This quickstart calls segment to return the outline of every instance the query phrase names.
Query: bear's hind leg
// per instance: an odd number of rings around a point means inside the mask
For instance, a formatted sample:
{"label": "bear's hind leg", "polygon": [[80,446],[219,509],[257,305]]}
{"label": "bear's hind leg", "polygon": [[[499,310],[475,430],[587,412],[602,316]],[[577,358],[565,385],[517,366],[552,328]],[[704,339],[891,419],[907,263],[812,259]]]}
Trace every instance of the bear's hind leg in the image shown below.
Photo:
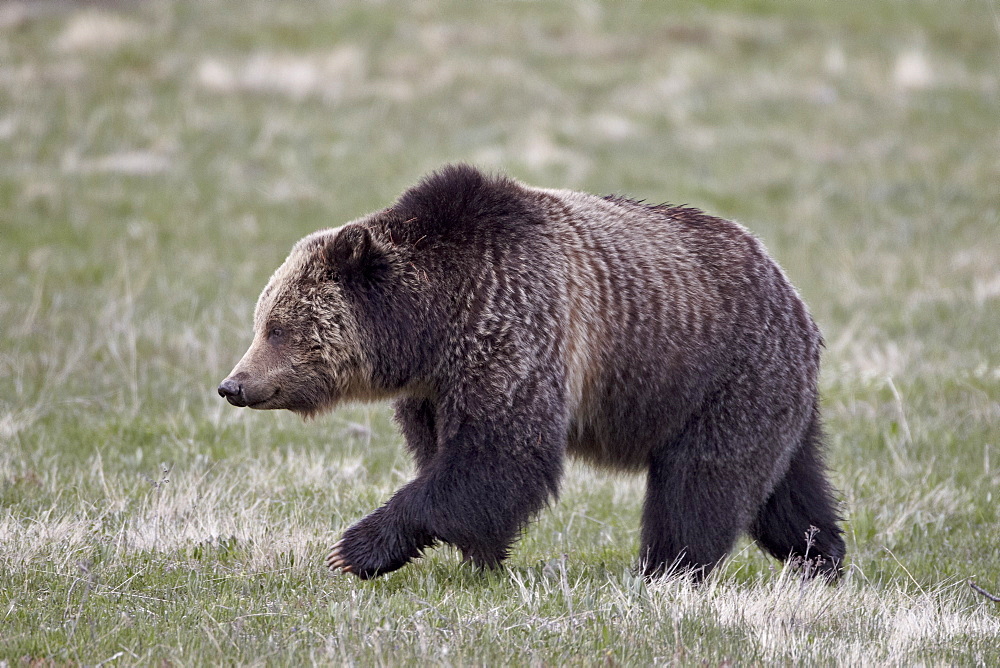
{"label": "bear's hind leg", "polygon": [[672,572],[689,574],[697,580],[703,579],[727,554],[748,520],[745,511],[745,493],[733,471],[710,459],[696,460],[689,455],[674,451],[668,454],[654,454],[649,472],[642,522],[640,569],[647,578],[654,578]]}
{"label": "bear's hind leg", "polygon": [[814,416],[797,451],[791,460],[788,471],[778,483],[769,498],[760,508],[749,532],[762,548],[778,559],[802,558],[815,561],[813,572],[822,574],[832,581],[839,577],[845,552],[845,546],[834,501],[833,492],[826,476],[820,450],[822,437],[818,416]]}

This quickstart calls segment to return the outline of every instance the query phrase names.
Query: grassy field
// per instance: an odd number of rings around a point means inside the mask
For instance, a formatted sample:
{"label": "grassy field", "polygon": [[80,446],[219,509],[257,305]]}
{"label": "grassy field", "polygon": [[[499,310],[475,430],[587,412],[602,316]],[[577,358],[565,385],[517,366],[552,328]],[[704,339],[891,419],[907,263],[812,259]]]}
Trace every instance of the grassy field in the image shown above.
{"label": "grassy field", "polygon": [[[967,580],[1000,594],[1000,7],[996,0],[652,3],[215,1],[83,2],[0,3],[0,666],[67,664],[646,664],[997,664],[1000,660],[1000,606],[970,589]],[[429,169],[462,159],[539,184],[690,204],[741,221],[763,238],[808,301],[828,340],[822,384],[834,480],[842,494],[849,554],[847,578],[835,588],[803,582],[744,541],[705,587],[672,580],[647,585],[632,575],[643,481],[571,466],[559,501],[529,529],[504,570],[477,574],[446,548],[387,578],[367,583],[323,571],[325,550],[346,526],[383,502],[413,471],[384,405],[348,408],[306,424],[289,415],[240,412],[221,401],[214,389],[249,344],[252,307],[267,278],[297,238],[384,205]]]}

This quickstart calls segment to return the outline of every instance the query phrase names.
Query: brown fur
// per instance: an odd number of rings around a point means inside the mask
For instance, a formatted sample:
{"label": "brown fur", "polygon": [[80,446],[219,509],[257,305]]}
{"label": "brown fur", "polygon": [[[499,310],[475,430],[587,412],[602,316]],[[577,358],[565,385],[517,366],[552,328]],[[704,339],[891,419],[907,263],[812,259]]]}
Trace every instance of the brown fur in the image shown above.
{"label": "brown fur", "polygon": [[[776,557],[818,555],[831,577],[837,573],[844,549],[822,463],[816,387],[821,337],[801,300],[759,242],[741,226],[688,208],[644,205],[629,200],[530,187],[461,166],[444,169],[405,193],[394,206],[334,230],[320,231],[300,241],[266,287],[255,311],[255,342],[219,391],[237,405],[290,409],[310,416],[348,399],[396,398],[396,415],[418,467],[418,476],[380,509],[351,528],[331,553],[328,564],[368,577],[398,568],[438,541],[453,543],[475,562],[491,566],[504,558],[515,536],[556,491],[566,452],[605,467],[649,472],[640,561],[647,576],[677,568],[703,574],[727,553],[740,530],[747,530]],[[804,535],[811,525],[821,531],[808,548]]]}

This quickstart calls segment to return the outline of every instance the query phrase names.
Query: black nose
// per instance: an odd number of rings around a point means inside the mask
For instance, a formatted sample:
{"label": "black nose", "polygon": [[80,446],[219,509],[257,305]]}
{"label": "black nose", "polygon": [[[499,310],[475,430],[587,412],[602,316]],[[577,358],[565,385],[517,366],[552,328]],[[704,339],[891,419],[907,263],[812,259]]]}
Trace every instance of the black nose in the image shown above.
{"label": "black nose", "polygon": [[226,378],[218,387],[218,392],[220,396],[226,398],[232,405],[242,407],[247,405],[244,397],[242,384],[231,378]]}

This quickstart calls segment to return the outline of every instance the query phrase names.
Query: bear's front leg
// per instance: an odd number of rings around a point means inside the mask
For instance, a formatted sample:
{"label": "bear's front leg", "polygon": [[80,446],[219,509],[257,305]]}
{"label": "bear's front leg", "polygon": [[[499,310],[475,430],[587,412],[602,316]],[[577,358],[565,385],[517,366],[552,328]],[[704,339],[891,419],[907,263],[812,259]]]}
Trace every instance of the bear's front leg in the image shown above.
{"label": "bear's front leg", "polygon": [[[392,511],[384,506],[350,528],[341,540],[334,545],[327,558],[327,566],[332,570],[341,570],[354,573],[365,579],[396,570],[420,555],[421,551],[435,542],[431,537],[421,536],[418,530],[416,538],[399,526],[393,527],[394,522],[388,516]],[[401,398],[395,403],[395,418],[405,438],[407,448],[414,457],[418,473],[422,473],[433,459],[437,449],[437,438],[434,426],[434,406],[427,399],[411,398]]]}
{"label": "bear's front leg", "polygon": [[443,436],[436,455],[423,466],[418,477],[399,490],[387,504],[349,529],[332,550],[327,560],[328,567],[369,578],[398,569],[421,554],[424,549],[439,540],[459,547],[467,558],[478,566],[495,567],[505,558],[519,531],[557,490],[565,444],[565,426],[548,415],[526,414],[534,402],[523,402],[519,415],[492,411],[487,419],[476,419],[479,415],[464,415],[451,426],[446,420],[438,420]]}
{"label": "bear's front leg", "polygon": [[404,437],[407,449],[413,457],[418,473],[422,473],[433,459],[438,450],[438,438],[435,426],[435,407],[429,399],[405,397],[398,400],[394,403],[395,419]]}
{"label": "bear's front leg", "polygon": [[326,560],[327,567],[332,571],[339,569],[356,575],[362,579],[369,579],[398,569],[420,556],[423,550],[435,542],[433,537],[416,527],[406,527],[399,517],[394,516],[388,503],[349,528],[331,550]]}

